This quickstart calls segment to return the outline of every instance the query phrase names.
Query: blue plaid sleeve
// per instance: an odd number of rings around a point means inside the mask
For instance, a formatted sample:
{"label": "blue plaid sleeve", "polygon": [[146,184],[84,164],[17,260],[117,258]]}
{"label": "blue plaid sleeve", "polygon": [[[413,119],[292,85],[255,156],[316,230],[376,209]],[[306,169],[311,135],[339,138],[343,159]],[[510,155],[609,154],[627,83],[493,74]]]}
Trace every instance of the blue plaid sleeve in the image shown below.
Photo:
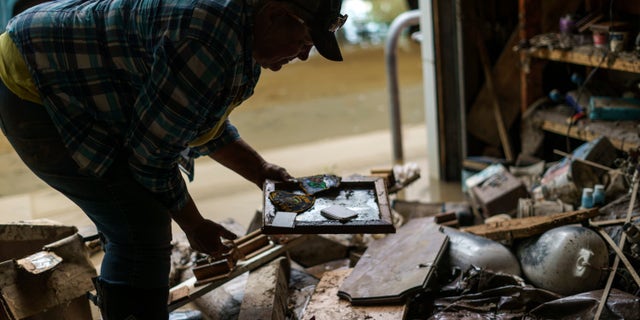
{"label": "blue plaid sleeve", "polygon": [[[153,192],[159,194],[168,207],[175,210],[183,207],[187,200],[187,189],[177,165],[180,153],[198,134],[197,128],[202,127],[205,120],[219,120],[224,114],[226,107],[217,107],[211,103],[221,93],[211,88],[220,88],[219,82],[225,82],[225,65],[232,62],[230,58],[221,56],[219,52],[196,41],[184,41],[176,45],[167,40],[155,55],[156,60],[150,73],[151,77],[145,85],[136,104],[138,121],[132,121],[137,124],[130,134],[129,144],[133,153],[130,159],[130,165],[137,180]],[[234,135],[232,131],[227,130],[225,140]]]}

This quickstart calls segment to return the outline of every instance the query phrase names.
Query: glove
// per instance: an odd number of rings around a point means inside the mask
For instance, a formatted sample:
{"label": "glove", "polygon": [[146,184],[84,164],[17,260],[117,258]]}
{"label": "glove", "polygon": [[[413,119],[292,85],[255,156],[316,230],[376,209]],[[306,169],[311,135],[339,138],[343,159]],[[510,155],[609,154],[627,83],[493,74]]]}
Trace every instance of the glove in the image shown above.
{"label": "glove", "polygon": [[221,258],[225,253],[229,252],[231,248],[223,244],[221,237],[222,238],[232,240],[237,239],[237,235],[223,227],[223,226],[205,218],[204,222],[197,226],[197,227],[186,234],[188,240],[192,249],[199,252],[207,254],[216,259]]}

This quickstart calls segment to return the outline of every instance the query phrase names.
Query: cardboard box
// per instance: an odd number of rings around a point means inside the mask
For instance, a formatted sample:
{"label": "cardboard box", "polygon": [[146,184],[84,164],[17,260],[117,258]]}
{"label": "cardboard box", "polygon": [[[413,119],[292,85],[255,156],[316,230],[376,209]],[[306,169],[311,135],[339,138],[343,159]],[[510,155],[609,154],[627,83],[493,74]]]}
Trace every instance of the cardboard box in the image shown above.
{"label": "cardboard box", "polygon": [[492,175],[481,183],[471,188],[472,193],[474,198],[483,211],[483,215],[487,217],[499,214],[508,214],[513,215],[517,212],[518,202],[520,198],[528,198],[529,194],[524,183],[507,171],[501,171]]}

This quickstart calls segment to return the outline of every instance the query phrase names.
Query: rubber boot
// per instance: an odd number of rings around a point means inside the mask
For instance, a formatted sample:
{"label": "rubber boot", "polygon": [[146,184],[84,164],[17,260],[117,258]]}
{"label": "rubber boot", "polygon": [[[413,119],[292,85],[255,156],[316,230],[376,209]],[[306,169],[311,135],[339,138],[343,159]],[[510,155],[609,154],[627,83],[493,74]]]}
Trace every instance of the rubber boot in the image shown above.
{"label": "rubber boot", "polygon": [[147,289],[135,288],[130,286],[110,284],[96,278],[94,282],[97,294],[95,299],[92,299],[99,309],[103,320],[166,320],[169,316],[167,305],[168,299],[169,288]]}

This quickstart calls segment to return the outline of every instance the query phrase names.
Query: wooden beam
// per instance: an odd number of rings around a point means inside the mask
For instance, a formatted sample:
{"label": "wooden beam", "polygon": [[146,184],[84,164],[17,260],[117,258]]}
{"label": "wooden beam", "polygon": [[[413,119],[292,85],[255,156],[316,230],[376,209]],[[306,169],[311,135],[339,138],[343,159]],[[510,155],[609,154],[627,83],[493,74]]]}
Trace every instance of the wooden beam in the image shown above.
{"label": "wooden beam", "polygon": [[546,231],[559,226],[581,222],[596,216],[600,213],[598,208],[588,209],[562,213],[546,216],[534,216],[491,223],[487,223],[464,228],[460,230],[468,232],[494,240],[507,240],[520,239],[544,233]]}

